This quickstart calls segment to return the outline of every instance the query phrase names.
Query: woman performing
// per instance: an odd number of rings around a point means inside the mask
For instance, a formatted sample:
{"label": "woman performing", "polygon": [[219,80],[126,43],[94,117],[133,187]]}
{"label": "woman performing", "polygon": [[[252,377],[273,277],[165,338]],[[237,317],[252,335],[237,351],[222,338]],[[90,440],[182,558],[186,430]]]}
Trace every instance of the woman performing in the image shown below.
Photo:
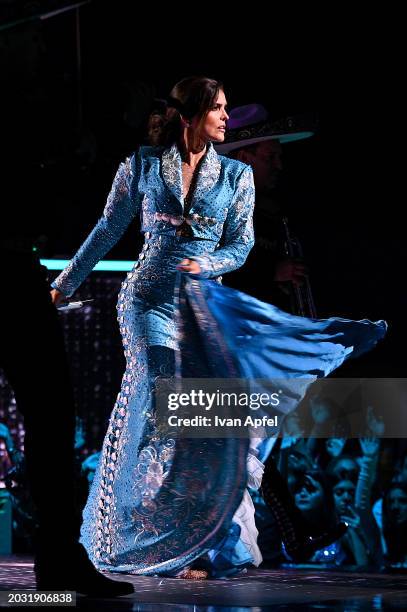
{"label": "woman performing", "polygon": [[[243,438],[177,438],[161,434],[156,424],[154,393],[157,377],[171,377],[176,373],[182,376],[305,379],[307,384],[337,368],[348,356],[370,349],[385,333],[386,324],[381,321],[311,320],[290,315],[247,295],[221,286],[219,276],[242,266],[253,244],[252,216],[254,204],[253,174],[249,165],[216,154],[212,142],[223,142],[227,118],[225,92],[219,82],[203,77],[190,77],[176,84],[165,108],[149,117],[151,146],[143,146],[119,167],[102,217],[65,270],[54,280],[52,293],[54,304],[73,294],[95,265],[116,243],[134,217],[139,216],[145,241],[138,260],[122,285],[118,302],[118,318],[127,362],[121,389],[112,413],[101,456],[84,513],[82,541],[96,567],[114,572],[191,576],[197,567],[213,577],[227,576],[261,560],[251,501],[246,486],[259,486],[263,467],[256,457],[255,444]],[[286,411],[296,408],[298,401],[293,400]]]}

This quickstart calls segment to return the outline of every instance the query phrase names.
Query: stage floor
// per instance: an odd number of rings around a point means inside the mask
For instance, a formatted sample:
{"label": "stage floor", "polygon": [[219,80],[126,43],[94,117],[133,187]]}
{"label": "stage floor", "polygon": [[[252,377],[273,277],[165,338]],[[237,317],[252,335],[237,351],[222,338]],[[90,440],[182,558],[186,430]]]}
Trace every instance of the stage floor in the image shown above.
{"label": "stage floor", "polygon": [[[157,610],[202,612],[229,611],[243,612],[248,609],[257,612],[265,610],[282,611],[299,610],[322,611],[329,610],[353,612],[364,611],[407,610],[407,575],[365,574],[314,569],[264,569],[250,570],[246,574],[224,580],[190,581],[168,578],[123,575],[122,578],[133,583],[136,591],[133,595],[114,599],[94,599],[78,596],[77,608],[88,609],[148,612]],[[0,590],[34,589],[33,559],[20,556],[0,557]]]}

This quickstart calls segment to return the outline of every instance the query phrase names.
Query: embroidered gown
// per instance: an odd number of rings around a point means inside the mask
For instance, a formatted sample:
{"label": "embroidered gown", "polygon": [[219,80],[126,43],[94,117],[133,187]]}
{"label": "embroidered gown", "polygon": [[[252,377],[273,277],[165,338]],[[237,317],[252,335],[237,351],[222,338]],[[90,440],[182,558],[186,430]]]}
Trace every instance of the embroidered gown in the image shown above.
{"label": "embroidered gown", "polygon": [[[252,168],[238,161],[218,155],[210,143],[202,160],[188,212],[183,209],[181,156],[175,143],[171,148],[142,147],[119,167],[101,219],[53,286],[70,297],[100,259],[110,250],[135,216],[139,216],[145,243],[133,268],[121,286],[118,301],[118,317],[126,361],[121,389],[113,408],[100,459],[84,513],[82,540],[92,561],[101,569],[126,573],[173,575],[196,560],[209,569],[213,577],[228,575],[248,565],[262,562],[256,539],[253,508],[246,486],[259,487],[264,465],[257,459],[255,444],[244,439],[189,439],[158,435],[154,411],[154,390],[157,377],[174,376],[177,356],[177,375],[260,378],[286,377],[304,379],[304,389],[317,376],[327,375],[350,355],[370,349],[385,333],[386,323],[337,319],[313,320],[293,316],[218,283],[221,275],[242,266],[254,242],[252,219],[254,200]],[[199,278],[178,273],[175,266],[186,257],[197,260],[202,270]],[[285,413],[295,408],[301,396],[296,397],[283,408]]]}

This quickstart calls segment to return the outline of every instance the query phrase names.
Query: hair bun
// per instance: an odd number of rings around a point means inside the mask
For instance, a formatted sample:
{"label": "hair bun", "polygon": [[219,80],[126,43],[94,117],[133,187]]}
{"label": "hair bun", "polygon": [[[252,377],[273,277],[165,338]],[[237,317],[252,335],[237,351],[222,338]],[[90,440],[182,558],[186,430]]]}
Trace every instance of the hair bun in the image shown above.
{"label": "hair bun", "polygon": [[167,105],[168,107],[176,109],[180,114],[184,114],[185,111],[181,102],[175,98],[171,96],[170,96],[166,98]]}
{"label": "hair bun", "polygon": [[169,105],[166,99],[156,98],[155,98],[152,103],[151,109],[151,113],[156,114],[165,115]]}

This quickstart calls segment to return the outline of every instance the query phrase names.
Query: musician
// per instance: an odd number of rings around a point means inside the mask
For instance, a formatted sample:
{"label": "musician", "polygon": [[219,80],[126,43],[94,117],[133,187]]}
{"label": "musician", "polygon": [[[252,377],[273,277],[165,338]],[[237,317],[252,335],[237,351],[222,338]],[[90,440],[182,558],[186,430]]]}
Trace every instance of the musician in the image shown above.
{"label": "musician", "polygon": [[275,196],[276,189],[282,169],[282,144],[307,138],[313,135],[315,130],[315,121],[302,117],[291,117],[281,122],[272,122],[266,109],[261,104],[249,104],[231,110],[227,134],[224,143],[215,146],[218,151],[252,166],[256,191],[254,215],[255,244],[244,266],[240,269],[227,275],[224,280],[224,284],[236,288],[293,313],[312,317],[316,315],[313,305],[307,275],[307,270],[302,258],[301,246],[298,241],[291,233],[280,203]]}
{"label": "musician", "polygon": [[[291,235],[287,220],[275,195],[277,184],[282,171],[282,144],[311,137],[314,133],[314,122],[311,129],[302,127],[302,121],[291,118],[278,123],[272,122],[266,109],[261,104],[250,104],[230,110],[227,126],[228,130],[223,144],[215,145],[217,151],[250,165],[253,170],[256,196],[253,220],[254,224],[255,244],[242,268],[225,276],[223,283],[295,314],[301,314],[312,317],[316,315],[307,277],[307,271],[298,248],[298,243]],[[256,513],[255,518],[259,534],[259,544],[265,564],[274,563],[279,554],[278,537],[284,538],[284,526],[289,525],[292,532],[298,535],[306,532],[301,515],[296,509],[285,480],[278,470],[270,454],[275,441],[271,438],[266,438],[259,448],[259,458],[266,466],[263,482],[264,487],[272,482],[273,498],[251,490]],[[303,301],[310,303],[310,308],[304,307]],[[307,299],[301,299],[304,292]]]}

